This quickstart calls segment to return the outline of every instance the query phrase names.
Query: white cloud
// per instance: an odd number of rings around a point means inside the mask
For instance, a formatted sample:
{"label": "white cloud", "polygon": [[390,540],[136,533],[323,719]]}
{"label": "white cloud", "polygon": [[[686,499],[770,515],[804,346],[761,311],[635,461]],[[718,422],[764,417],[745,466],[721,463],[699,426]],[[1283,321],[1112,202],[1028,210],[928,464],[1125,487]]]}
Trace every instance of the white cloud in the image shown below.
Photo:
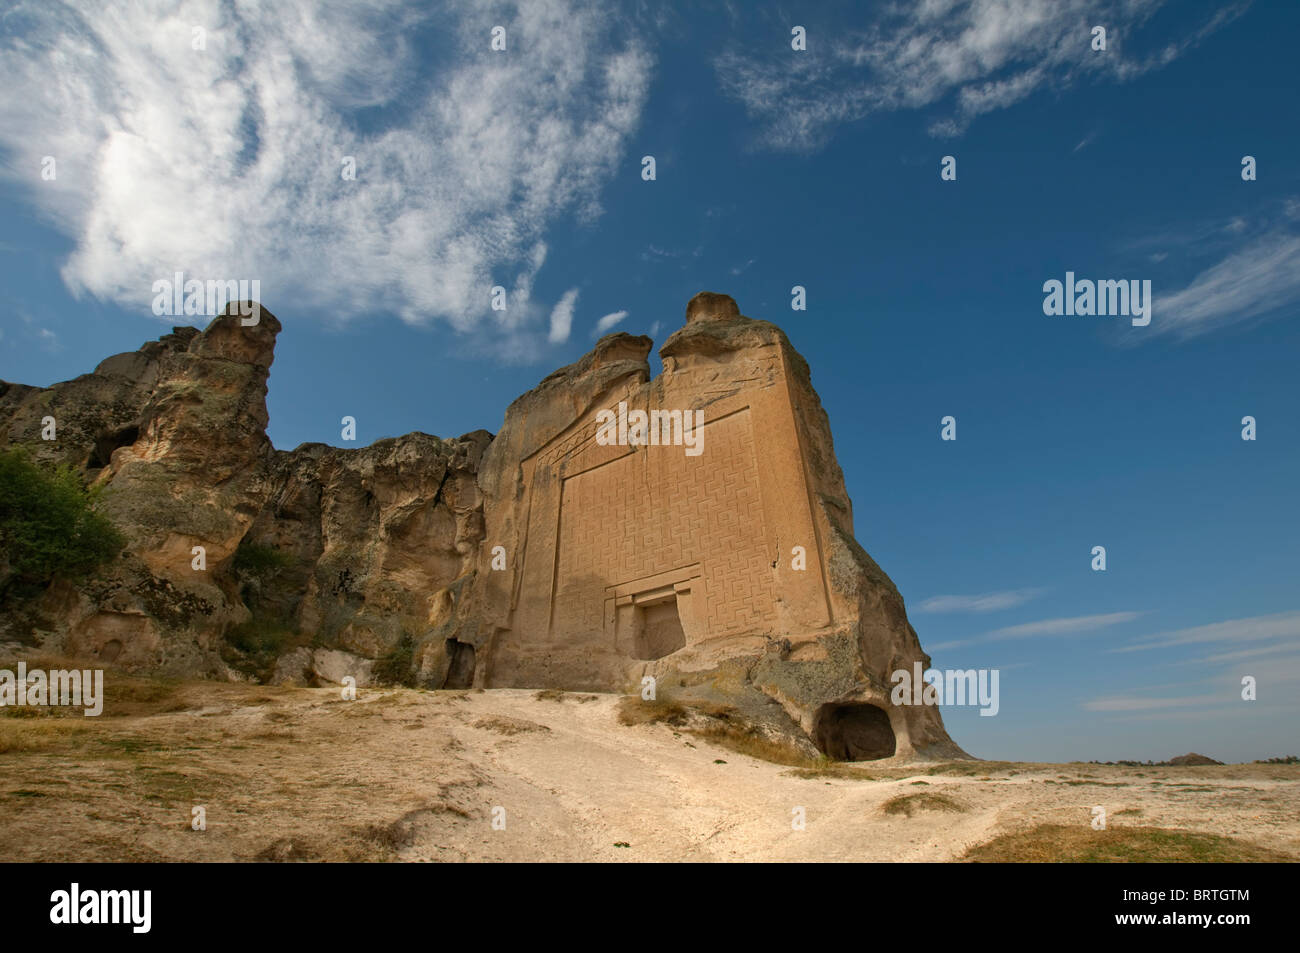
{"label": "white cloud", "polygon": [[1152,697],[1112,697],[1095,699],[1085,702],[1082,706],[1085,710],[1111,712],[1142,711],[1175,707],[1198,706],[1222,704],[1230,700],[1232,696],[1225,696],[1221,694],[1206,694],[1204,695],[1158,698]]}
{"label": "white cloud", "polygon": [[[941,106],[947,114],[929,124],[932,135],[959,135],[978,115],[1009,106],[1042,89],[1062,88],[1091,77],[1125,81],[1169,63],[1244,10],[1246,3],[1229,5],[1198,26],[1144,54],[1135,35],[1162,4],[1163,0],[936,0],[917,3],[886,5],[866,28],[856,29],[841,22],[808,25],[808,51],[795,54],[786,43],[773,43],[760,54],[753,44],[724,51],[713,64],[723,91],[742,102],[749,114],[761,123],[761,140],[769,147],[799,151],[819,148],[836,125],[880,112]],[[1091,27],[1107,25],[1107,51],[1091,50]]]}
{"label": "white cloud", "polygon": [[1040,589],[1023,589],[971,595],[942,595],[929,598],[918,604],[913,611],[921,613],[982,612],[995,611],[1019,606],[1041,593]]}
{"label": "white cloud", "polygon": [[992,641],[1041,636],[1053,636],[1093,630],[1133,621],[1142,614],[1138,612],[1118,612],[1078,617],[1070,617],[1044,620],[1002,628],[989,633],[987,640]]}
{"label": "white cloud", "polygon": [[1300,237],[1282,232],[1276,232],[1265,236],[1232,253],[1199,274],[1186,286],[1174,292],[1156,296],[1149,331],[1191,337],[1300,303]]}
{"label": "white cloud", "polygon": [[548,339],[551,343],[562,343],[568,340],[571,330],[574,311],[579,291],[576,287],[565,292],[550,314],[550,327]]}
{"label": "white cloud", "polygon": [[1289,640],[1300,639],[1300,610],[1270,615],[1250,617],[1160,633],[1145,637],[1132,645],[1112,650],[1116,652],[1128,652],[1211,643],[1233,644],[1274,639]]}
{"label": "white cloud", "polygon": [[613,328],[627,317],[629,313],[627,310],[621,310],[604,315],[597,321],[593,332],[593,336],[598,336],[603,334]]}
{"label": "white cloud", "polygon": [[[1170,664],[1179,665],[1213,664],[1225,662],[1235,663],[1245,660],[1269,659],[1270,664],[1274,660],[1300,653],[1300,641],[1289,644],[1269,644],[1258,647],[1214,654],[1207,656],[1179,660]],[[1258,664],[1258,661],[1251,661],[1251,665]]]}
{"label": "white cloud", "polygon": [[[641,40],[597,3],[582,0],[539,0],[487,9],[458,0],[434,12],[413,10],[400,0],[286,0],[264,5],[202,0],[116,4],[20,2],[7,14],[0,51],[7,92],[0,102],[0,144],[11,159],[3,173],[23,186],[40,211],[77,243],[62,272],[71,290],[147,310],[153,280],[181,270],[194,277],[259,278],[267,307],[319,313],[335,321],[386,309],[415,324],[435,320],[513,340],[504,350],[521,354],[539,335],[545,312],[530,300],[533,282],[546,257],[545,229],[566,213],[587,220],[599,214],[598,191],[621,161],[646,99],[652,61]],[[508,52],[489,51],[490,27],[499,22],[507,27]],[[511,288],[507,311],[490,311],[490,287]],[[56,156],[58,178],[40,181],[41,156]],[[191,49],[193,25],[206,27],[206,50]],[[356,157],[356,181],[340,178],[344,156]]]}
{"label": "white cloud", "polygon": [[[1140,617],[1141,612],[1118,612],[1106,614],[1049,619],[1000,628],[973,638],[954,640],[929,646],[930,653],[969,645],[1014,639],[1063,635],[1094,630],[1128,622]],[[964,598],[960,597],[938,597],[943,598]]]}

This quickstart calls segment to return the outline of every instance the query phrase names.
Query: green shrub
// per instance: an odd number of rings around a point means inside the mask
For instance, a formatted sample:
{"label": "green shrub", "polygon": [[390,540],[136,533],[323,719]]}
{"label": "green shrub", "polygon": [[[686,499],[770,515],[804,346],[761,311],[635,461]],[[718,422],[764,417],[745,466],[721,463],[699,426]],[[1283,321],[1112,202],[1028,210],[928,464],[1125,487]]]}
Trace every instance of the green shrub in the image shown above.
{"label": "green shrub", "polygon": [[388,653],[376,661],[372,674],[377,683],[384,685],[392,685],[414,687],[416,683],[415,673],[413,669],[414,655],[414,644],[410,635],[404,633],[395,647]]}
{"label": "green shrub", "polygon": [[292,563],[292,557],[272,546],[245,541],[240,543],[234,555],[233,566],[236,571],[256,576],[268,575]]}
{"label": "green shrub", "polygon": [[235,626],[225,632],[221,656],[231,667],[264,683],[272,678],[278,657],[301,639],[289,628],[273,619],[255,616],[243,623]]}
{"label": "green shrub", "polygon": [[292,632],[271,620],[255,617],[228,630],[225,637],[228,644],[242,652],[259,660],[274,659],[285,647],[292,637]]}
{"label": "green shrub", "polygon": [[108,519],[94,508],[101,491],[85,487],[76,469],[66,465],[51,467],[36,464],[22,447],[0,451],[0,566],[5,574],[0,580],[0,600],[11,594],[25,594],[38,591],[57,577],[75,580],[85,576],[118,553],[126,541]]}

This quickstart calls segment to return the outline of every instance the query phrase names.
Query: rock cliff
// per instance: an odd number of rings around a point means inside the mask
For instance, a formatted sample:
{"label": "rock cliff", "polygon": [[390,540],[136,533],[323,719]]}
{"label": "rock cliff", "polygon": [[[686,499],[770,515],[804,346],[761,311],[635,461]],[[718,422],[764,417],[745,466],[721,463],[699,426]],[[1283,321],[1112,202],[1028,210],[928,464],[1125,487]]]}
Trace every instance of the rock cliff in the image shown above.
{"label": "rock cliff", "polygon": [[[497,436],[479,430],[449,441],[417,432],[354,450],[313,444],[277,451],[267,438],[266,385],[280,323],[263,307],[257,325],[244,327],[234,306],[202,331],[187,327],[101,363],[92,373],[45,389],[0,382],[0,441],[28,446],[39,459],[70,464],[105,489],[101,505],[129,542],[113,564],[80,585],[57,581],[32,604],[4,609],[0,637],[143,671],[315,684],[353,678],[433,687],[504,686],[638,691],[646,677],[685,701],[720,702],[834,757],[960,756],[934,707],[896,707],[889,702],[890,673],[928,663],[895,587],[853,537],[851,506],[809,368],[778,327],[744,317],[728,296],[701,293],[688,304],[686,324],[660,348],[665,373],[650,379],[648,338],[615,333],[513,403]],[[600,439],[598,421],[619,407],[677,427],[663,445]],[[671,441],[684,415],[697,420],[698,455]],[[40,439],[51,416],[56,439]]]}

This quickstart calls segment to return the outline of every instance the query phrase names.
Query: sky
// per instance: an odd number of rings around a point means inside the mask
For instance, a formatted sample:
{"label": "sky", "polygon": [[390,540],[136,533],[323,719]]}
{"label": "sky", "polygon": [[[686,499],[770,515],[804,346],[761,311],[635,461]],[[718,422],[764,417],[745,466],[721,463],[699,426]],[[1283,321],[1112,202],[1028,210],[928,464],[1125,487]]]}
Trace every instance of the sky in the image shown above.
{"label": "sky", "polygon": [[[1042,0],[892,4],[315,2],[14,3],[0,14],[0,379],[45,386],[201,317],[153,314],[153,282],[173,276],[258,279],[262,303],[284,323],[269,384],[270,437],[278,448],[341,440],[340,418],[355,416],[359,443],[417,430],[449,437],[499,426],[509,402],[614,330],[666,339],[698,290],[731,293],[744,314],[779,324],[810,363],[854,507],[856,536],[896,583],[936,668],[999,670],[999,714],[947,705],[943,717],[954,739],[977,757],[1036,760],[1159,760],[1191,751],[1234,762],[1300,753],[1300,322],[1300,146],[1296,118],[1300,4]],[[1045,282],[1075,279],[1150,281],[1152,318],[1045,314]],[[1094,571],[1093,547],[1106,547],[1106,570]],[[492,310],[492,288],[505,289],[506,310]],[[1243,700],[1242,678],[1256,679],[1256,699]],[[505,50],[492,50],[493,27],[504,26]],[[955,418],[956,440],[940,438],[946,416]],[[1255,440],[1242,440],[1244,416],[1255,418]],[[805,288],[806,310],[793,310],[794,286]]]}

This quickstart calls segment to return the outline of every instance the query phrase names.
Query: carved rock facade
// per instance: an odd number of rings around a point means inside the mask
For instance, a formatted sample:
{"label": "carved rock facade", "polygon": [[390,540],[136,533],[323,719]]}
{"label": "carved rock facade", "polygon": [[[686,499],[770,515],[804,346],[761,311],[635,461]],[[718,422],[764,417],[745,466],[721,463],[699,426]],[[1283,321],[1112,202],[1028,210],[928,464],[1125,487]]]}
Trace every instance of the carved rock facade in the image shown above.
{"label": "carved rock facade", "polygon": [[[263,308],[258,327],[244,329],[230,313],[201,332],[182,328],[135,353],[109,358],[90,375],[45,389],[0,383],[0,411],[8,439],[77,466],[108,487],[107,510],[131,541],[119,565],[87,585],[54,585],[34,611],[5,619],[10,636],[141,668],[319,684],[341,679],[351,659],[365,682],[382,673],[430,687],[547,687],[639,692],[645,678],[685,702],[725,703],[752,722],[837,758],[960,757],[935,708],[892,706],[890,673],[928,664],[895,586],[853,538],[851,507],[809,369],[778,327],[741,316],[732,298],[705,292],[690,301],[686,324],[662,345],[663,374],[650,379],[650,338],[615,334],[511,404],[497,436],[479,431],[448,442],[418,433],[351,451],[314,444],[276,452],[266,438],[265,386],[279,322]],[[45,413],[60,420],[59,439],[53,446],[35,440]],[[193,546],[205,547],[208,570],[192,570]],[[269,567],[240,555],[278,553]]]}

